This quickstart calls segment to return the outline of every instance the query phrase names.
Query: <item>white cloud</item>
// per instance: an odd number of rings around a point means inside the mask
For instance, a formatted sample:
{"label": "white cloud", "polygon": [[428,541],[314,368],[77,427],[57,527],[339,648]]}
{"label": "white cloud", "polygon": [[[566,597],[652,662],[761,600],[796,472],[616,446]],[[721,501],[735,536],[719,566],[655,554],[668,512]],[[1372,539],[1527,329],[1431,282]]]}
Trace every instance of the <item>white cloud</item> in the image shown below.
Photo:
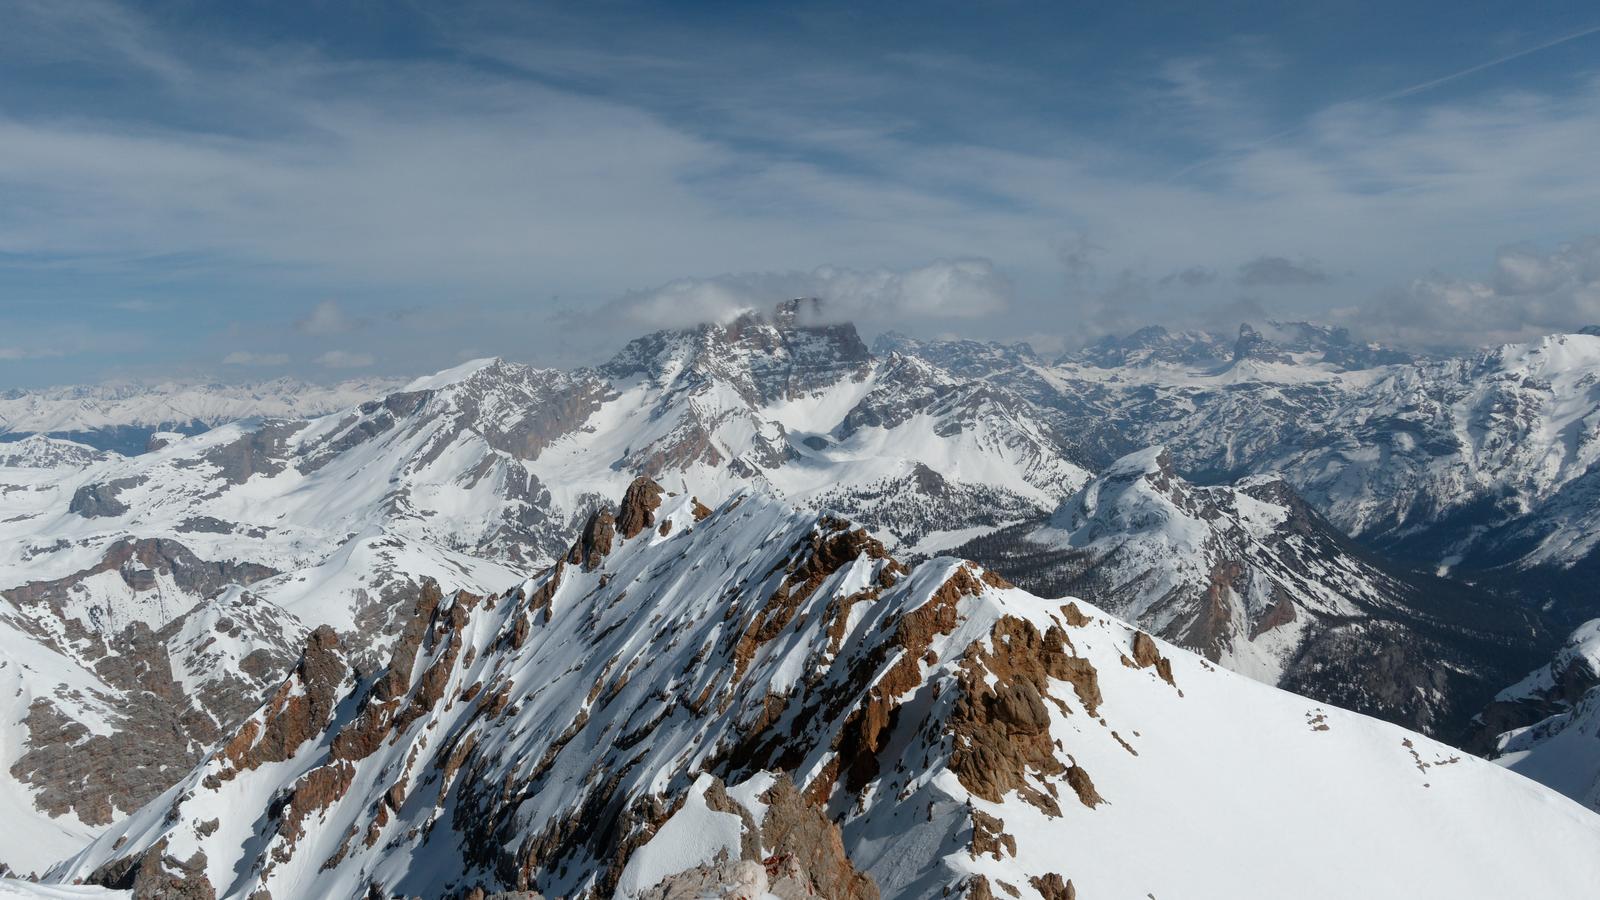
{"label": "white cloud", "polygon": [[322,336],[346,333],[364,325],[364,321],[352,319],[346,315],[335,301],[327,300],[320,303],[304,318],[297,321],[295,326],[297,330],[305,334]]}
{"label": "white cloud", "polygon": [[619,316],[642,327],[669,328],[728,319],[747,309],[765,310],[788,298],[816,298],[822,300],[822,314],[830,320],[969,319],[1005,312],[1013,288],[987,259],[939,260],[926,265],[899,271],[884,269],[861,270],[827,265],[809,272],[731,274],[702,279],[680,279],[654,289],[632,293],[606,308],[604,316]]}
{"label": "white cloud", "polygon": [[235,351],[226,355],[222,360],[223,365],[249,366],[256,367],[286,365],[289,361],[289,355],[280,353],[257,353],[245,351]]}
{"label": "white cloud", "polygon": [[5,346],[0,346],[0,361],[9,361],[39,359],[57,357],[64,355],[61,350],[32,347]]}
{"label": "white cloud", "polygon": [[353,352],[342,350],[331,350],[317,357],[317,364],[327,368],[358,368],[370,366],[374,363],[374,358],[370,354]]}
{"label": "white cloud", "polygon": [[1600,323],[1600,236],[1590,236],[1543,251],[1529,244],[1504,247],[1497,252],[1492,271],[1482,278],[1470,278],[1438,273],[1413,280],[1406,288],[1389,293],[1356,313],[1357,321],[1375,326],[1400,339],[1432,344],[1475,343],[1522,340],[1543,333],[1575,330]]}

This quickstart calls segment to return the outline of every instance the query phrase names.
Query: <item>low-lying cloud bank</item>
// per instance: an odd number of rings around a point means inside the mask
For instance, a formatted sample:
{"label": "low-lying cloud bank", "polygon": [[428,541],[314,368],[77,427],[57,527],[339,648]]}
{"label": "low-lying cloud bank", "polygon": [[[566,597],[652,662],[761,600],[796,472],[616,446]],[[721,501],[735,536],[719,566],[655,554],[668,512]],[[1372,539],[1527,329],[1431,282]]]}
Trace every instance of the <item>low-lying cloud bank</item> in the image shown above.
{"label": "low-lying cloud bank", "polygon": [[1367,329],[1396,340],[1433,345],[1466,344],[1521,340],[1543,333],[1569,331],[1600,323],[1600,236],[1590,235],[1546,251],[1524,244],[1500,248],[1491,271],[1478,279],[1435,273],[1424,276],[1364,307],[1357,318]]}

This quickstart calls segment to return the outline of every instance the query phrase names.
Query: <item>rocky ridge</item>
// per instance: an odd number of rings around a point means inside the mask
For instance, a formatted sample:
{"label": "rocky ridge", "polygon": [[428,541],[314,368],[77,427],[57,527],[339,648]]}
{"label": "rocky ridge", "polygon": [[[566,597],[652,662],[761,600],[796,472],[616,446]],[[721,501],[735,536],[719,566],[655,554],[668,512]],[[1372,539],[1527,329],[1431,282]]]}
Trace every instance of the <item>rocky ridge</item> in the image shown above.
{"label": "rocky ridge", "polygon": [[[762,495],[737,496],[714,510],[646,481],[635,481],[618,507],[594,513],[563,560],[511,590],[485,595],[421,589],[387,667],[367,677],[349,665],[332,630],[315,630],[288,679],[236,733],[175,787],[49,873],[54,882],[85,880],[131,889],[136,897],[402,896],[485,897],[511,890],[572,897],[670,897],[731,885],[781,896],[1031,898],[1157,895],[1342,897],[1358,891],[1440,890],[1474,897],[1523,888],[1558,896],[1600,877],[1593,855],[1571,851],[1600,840],[1600,820],[1535,785],[1412,733],[1263,687],[1113,620],[1086,603],[1040,600],[971,563],[942,557],[907,570],[874,537],[840,519],[803,514]],[[1165,817],[1171,808],[1230,810],[1226,829],[1205,817]],[[1409,850],[1403,867],[1373,864],[1402,835]],[[1475,829],[1446,836],[1427,825],[1464,816]],[[1162,867],[1129,865],[1128,847],[1161,856]],[[1324,827],[1316,845],[1298,839],[1300,818]]]}

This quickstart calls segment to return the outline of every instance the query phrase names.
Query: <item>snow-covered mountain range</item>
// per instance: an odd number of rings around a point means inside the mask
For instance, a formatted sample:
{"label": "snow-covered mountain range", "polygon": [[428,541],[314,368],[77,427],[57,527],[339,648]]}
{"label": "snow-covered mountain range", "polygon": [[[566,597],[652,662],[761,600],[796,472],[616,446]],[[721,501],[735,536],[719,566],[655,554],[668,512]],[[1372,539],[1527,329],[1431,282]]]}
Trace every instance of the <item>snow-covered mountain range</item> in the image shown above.
{"label": "snow-covered mountain range", "polygon": [[1240,673],[1342,706],[1374,714],[1428,733],[1459,740],[1470,717],[1538,658],[1533,614],[1460,583],[1388,565],[1348,540],[1299,498],[1280,476],[1251,475],[1233,484],[1203,486],[1190,483],[1174,470],[1172,454],[1160,447],[1134,452],[1105,468],[1047,519],[1010,526],[957,548],[1042,596],[1079,596]]}
{"label": "snow-covered mountain range", "polygon": [[1364,543],[1412,563],[1479,577],[1492,570],[1586,571],[1597,564],[1600,506],[1590,502],[1600,450],[1600,335],[1564,334],[1454,357],[1416,359],[1385,348],[1355,344],[1335,330],[1280,325],[1268,330],[1294,338],[1276,341],[1245,325],[1230,357],[1221,360],[1215,339],[1148,329],[1122,341],[1112,357],[1085,351],[1047,366],[1020,347],[1010,354],[969,352],[966,345],[892,339],[883,345],[930,359],[962,355],[971,378],[1008,387],[1025,398],[1082,465],[1097,470],[1130,451],[1158,445],[1167,447],[1178,470],[1204,483],[1256,474],[1279,474],[1327,520]]}
{"label": "snow-covered mountain range", "polygon": [[36,434],[66,438],[101,449],[132,453],[142,452],[151,435],[158,432],[194,433],[226,423],[257,417],[303,417],[329,413],[390,392],[405,382],[391,379],[359,379],[328,386],[287,378],[241,384],[214,382],[132,382],[67,386],[30,391],[13,390],[0,392],[0,441]]}
{"label": "snow-covered mountain range", "polygon": [[353,666],[332,629],[313,631],[295,668],[264,705],[183,780],[49,873],[51,881],[86,880],[151,896],[479,897],[510,889],[570,897],[1015,898],[1122,897],[1579,896],[1600,880],[1600,818],[1528,780],[1402,729],[1315,703],[1229,673],[1078,602],[1040,599],[965,561],[940,557],[908,570],[862,529],[757,495],[735,497],[715,510],[640,478],[617,507],[594,514],[562,562],[516,587],[484,596],[422,588],[388,666],[369,676]]}
{"label": "snow-covered mountain range", "polygon": [[[1042,596],[1075,595],[1219,665],[1311,696],[1329,716],[1348,706],[1454,741],[1475,712],[1474,748],[1490,751],[1498,734],[1539,720],[1495,717],[1494,694],[1538,664],[1600,604],[1575,586],[1596,565],[1597,506],[1585,500],[1600,426],[1600,336],[1566,334],[1462,357],[1421,357],[1355,341],[1339,330],[1279,322],[1232,336],[1150,329],[1049,362],[1024,346],[883,336],[869,349],[851,325],[818,323],[815,305],[797,301],[716,324],[640,337],[602,366],[563,372],[486,359],[401,384],[342,386],[319,398],[218,396],[207,418],[143,413],[149,397],[75,428],[13,427],[36,435],[0,445],[0,763],[11,775],[0,802],[28,839],[0,845],[0,865],[36,872],[157,799],[262,714],[251,711],[294,670],[309,639],[338,657],[337,715],[313,724],[336,730],[407,638],[416,597],[436,592],[443,610],[458,591],[492,599],[563,559],[600,506],[646,475],[697,516],[734,502],[815,524],[821,514],[867,526],[883,550],[912,564],[954,548]],[[144,432],[110,450],[52,436],[126,427]],[[741,568],[769,547],[739,544],[698,560],[701,566]],[[650,617],[626,588],[612,602]],[[728,600],[751,585],[716,582]],[[670,802],[698,803],[677,783]]]}

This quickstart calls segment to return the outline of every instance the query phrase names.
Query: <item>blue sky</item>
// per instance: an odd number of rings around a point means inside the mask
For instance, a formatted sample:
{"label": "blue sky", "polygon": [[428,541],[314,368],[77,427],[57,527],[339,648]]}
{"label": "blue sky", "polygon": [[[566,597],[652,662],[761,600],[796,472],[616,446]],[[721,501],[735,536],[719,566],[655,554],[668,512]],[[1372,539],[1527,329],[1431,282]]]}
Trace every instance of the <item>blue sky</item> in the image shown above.
{"label": "blue sky", "polygon": [[509,4],[91,2],[0,0],[0,388],[129,377],[336,378],[430,370],[485,354],[559,366],[595,361],[630,335],[796,294],[820,294],[865,328],[1026,340],[1049,352],[1148,323],[1231,329],[1244,319],[1315,318],[1406,343],[1483,345],[1600,320],[1600,11],[1584,3],[1239,3]]}

